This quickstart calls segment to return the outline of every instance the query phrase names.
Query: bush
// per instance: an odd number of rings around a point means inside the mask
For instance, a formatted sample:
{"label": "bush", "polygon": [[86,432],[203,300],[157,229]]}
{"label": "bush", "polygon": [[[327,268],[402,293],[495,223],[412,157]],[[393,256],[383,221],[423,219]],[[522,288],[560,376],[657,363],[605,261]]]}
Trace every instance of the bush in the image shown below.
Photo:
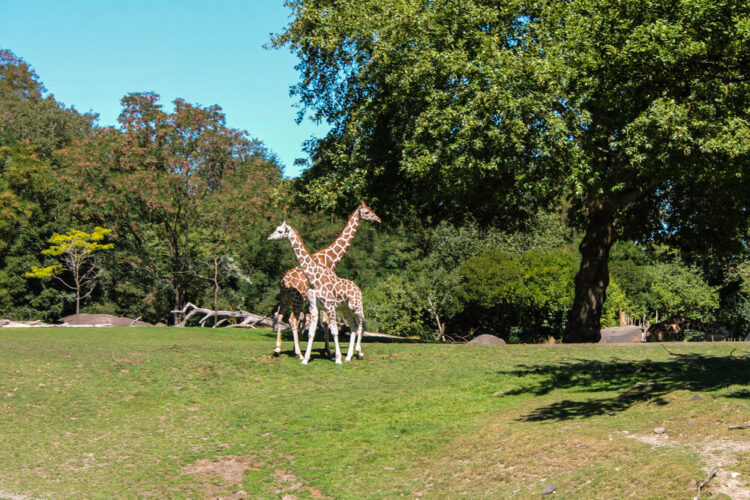
{"label": "bush", "polygon": [[518,254],[495,250],[489,250],[462,263],[457,270],[460,282],[456,295],[464,308],[457,316],[461,320],[453,321],[480,333],[492,333],[509,340],[511,336],[520,341],[535,342],[551,336],[559,338],[565,327],[566,314],[573,302],[573,284],[578,262],[572,254],[559,249],[537,249]]}

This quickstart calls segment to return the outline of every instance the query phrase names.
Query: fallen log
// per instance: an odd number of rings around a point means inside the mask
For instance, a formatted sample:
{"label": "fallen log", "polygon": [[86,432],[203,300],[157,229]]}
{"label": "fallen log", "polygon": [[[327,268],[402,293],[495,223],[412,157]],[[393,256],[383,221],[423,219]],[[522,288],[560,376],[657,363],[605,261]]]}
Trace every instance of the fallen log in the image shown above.
{"label": "fallen log", "polygon": [[[188,320],[197,315],[202,314],[203,316],[198,322],[201,327],[205,327],[206,321],[214,316],[217,320],[213,326],[215,328],[233,319],[241,320],[237,323],[227,325],[227,327],[240,328],[254,328],[258,325],[273,327],[273,319],[268,317],[259,315],[241,310],[237,311],[221,310],[216,310],[205,308],[201,308],[188,301],[181,310],[172,310],[170,313],[184,315],[181,321],[174,326],[183,327],[187,324]],[[288,327],[282,323],[282,328]]]}

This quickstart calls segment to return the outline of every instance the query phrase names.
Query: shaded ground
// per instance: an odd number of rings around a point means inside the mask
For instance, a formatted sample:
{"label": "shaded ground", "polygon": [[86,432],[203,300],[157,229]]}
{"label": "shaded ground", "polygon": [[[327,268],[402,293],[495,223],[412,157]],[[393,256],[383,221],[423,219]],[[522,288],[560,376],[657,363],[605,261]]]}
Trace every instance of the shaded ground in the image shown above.
{"label": "shaded ground", "polygon": [[[614,416],[639,403],[646,403],[657,406],[667,404],[664,398],[667,394],[677,391],[687,391],[701,393],[747,384],[750,378],[750,353],[745,349],[735,357],[736,348],[726,356],[720,356],[673,352],[663,348],[670,357],[666,360],[618,360],[566,359],[560,362],[531,365],[519,365],[516,369],[501,373],[525,379],[535,375],[533,382],[506,392],[505,395],[532,394],[537,397],[563,389],[579,392],[586,391],[590,397],[583,399],[565,399],[537,407],[519,419],[525,421],[558,421],[587,418],[605,415]],[[730,391],[727,398],[750,399],[750,391],[742,388]],[[601,393],[603,397],[592,397]]]}

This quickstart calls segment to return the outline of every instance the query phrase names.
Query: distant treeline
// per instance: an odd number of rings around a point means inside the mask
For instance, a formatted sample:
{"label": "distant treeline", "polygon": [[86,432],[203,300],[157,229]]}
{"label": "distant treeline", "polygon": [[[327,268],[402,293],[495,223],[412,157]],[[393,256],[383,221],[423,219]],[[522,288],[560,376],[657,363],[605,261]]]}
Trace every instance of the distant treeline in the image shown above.
{"label": "distant treeline", "polygon": [[[263,144],[228,126],[219,106],[201,107],[177,99],[172,113],[164,110],[155,93],[135,93],[124,96],[118,128],[97,126],[95,115],[81,113],[58,102],[27,63],[7,50],[0,52],[0,280],[0,317],[51,321],[75,311],[74,294],[59,280],[26,277],[30,269],[59,263],[59,256],[42,254],[52,236],[76,229],[90,231],[97,227],[111,229],[106,241],[115,247],[92,255],[100,272],[93,292],[82,303],[82,312],[116,314],[156,322],[173,323],[171,312],[189,301],[208,308],[242,309],[269,316],[276,307],[280,277],[297,262],[288,246],[266,241],[266,236],[284,218],[297,228],[312,251],[327,245],[336,237],[359,200],[352,199],[335,213],[314,209],[298,180],[285,179],[279,161]],[[578,248],[584,235],[562,207],[530,214],[518,228],[482,221],[430,218],[409,210],[396,219],[379,199],[365,199],[384,220],[379,226],[363,223],[337,273],[356,282],[363,289],[368,329],[428,339],[463,339],[489,332],[514,342],[561,338],[574,300],[574,279],[581,263]],[[621,308],[631,317],[649,320],[680,314],[708,322],[720,322],[738,334],[750,327],[750,260],[746,254],[729,258],[704,252],[696,254],[665,245],[618,241],[609,254],[610,278],[601,326],[617,325]]]}

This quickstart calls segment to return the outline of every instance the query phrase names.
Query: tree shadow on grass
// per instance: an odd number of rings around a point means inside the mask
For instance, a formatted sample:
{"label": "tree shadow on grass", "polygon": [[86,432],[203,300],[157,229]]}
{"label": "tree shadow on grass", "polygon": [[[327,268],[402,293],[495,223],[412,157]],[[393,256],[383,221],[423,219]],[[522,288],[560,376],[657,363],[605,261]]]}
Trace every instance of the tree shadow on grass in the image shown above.
{"label": "tree shadow on grass", "polygon": [[672,358],[665,361],[626,361],[616,358],[606,361],[575,359],[555,364],[523,365],[516,369],[499,373],[520,377],[531,374],[543,376],[541,380],[521,388],[505,392],[506,395],[532,394],[538,396],[544,395],[555,389],[570,389],[574,392],[589,393],[616,393],[616,395],[596,399],[591,398],[582,401],[562,400],[536,409],[518,419],[522,421],[557,421],[587,418],[600,415],[614,415],[636,404],[666,405],[664,396],[674,391],[708,392],[728,388],[732,391],[727,397],[750,398],[750,392],[744,389],[732,390],[732,384],[743,385],[750,384],[750,356],[710,356],[698,354],[681,354],[668,351]]}

